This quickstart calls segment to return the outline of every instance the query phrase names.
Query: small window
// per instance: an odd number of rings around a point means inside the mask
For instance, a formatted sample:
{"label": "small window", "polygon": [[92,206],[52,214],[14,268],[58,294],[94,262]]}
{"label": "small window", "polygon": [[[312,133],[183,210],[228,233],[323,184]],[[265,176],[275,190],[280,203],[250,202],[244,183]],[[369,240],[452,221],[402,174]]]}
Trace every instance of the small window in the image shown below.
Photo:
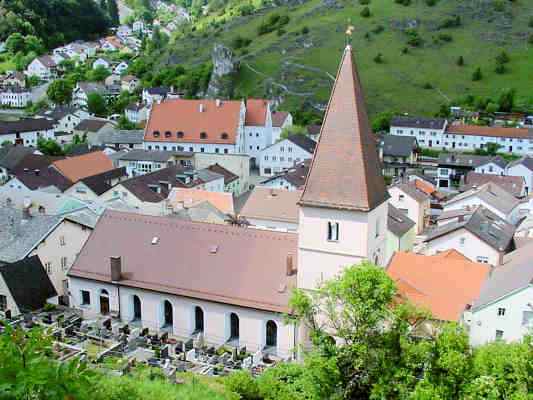
{"label": "small window", "polygon": [[531,327],[533,327],[533,311],[523,311],[522,326]]}
{"label": "small window", "polygon": [[85,290],[82,290],[81,293],[81,304],[84,305],[90,305],[90,292]]}
{"label": "small window", "polygon": [[228,139],[228,134],[224,132],[224,133],[221,134],[221,139],[225,140]]}
{"label": "small window", "polygon": [[504,331],[502,330],[496,330],[495,337],[496,340],[501,340],[503,339]]}
{"label": "small window", "polygon": [[169,131],[166,131],[165,134],[165,138],[170,138],[172,135],[173,134]]}
{"label": "small window", "polygon": [[328,222],[328,236],[327,236],[329,241],[338,241],[339,239],[339,223],[337,222],[330,222],[332,221]]}
{"label": "small window", "polygon": [[184,136],[184,132],[180,131],[177,132],[177,137],[179,138],[183,138]]}
{"label": "small window", "polygon": [[504,316],[506,311],[506,309],[504,308],[498,308],[497,313],[498,316]]}
{"label": "small window", "polygon": [[460,239],[460,245],[462,246],[466,245],[465,244],[466,239],[463,237],[461,238]]}
{"label": "small window", "polygon": [[405,197],[403,194],[399,194],[398,199],[399,201],[403,201]]}
{"label": "small window", "polygon": [[219,148],[215,148],[215,153],[219,153]]}
{"label": "small window", "polygon": [[46,262],[44,265],[45,267],[45,271],[46,269],[47,274],[51,275],[52,273],[52,267],[50,262]]}
{"label": "small window", "polygon": [[226,149],[228,148],[224,149],[224,154],[228,154],[228,149]]}
{"label": "small window", "polygon": [[7,297],[4,295],[0,295],[0,311],[5,311],[7,308]]}
{"label": "small window", "polygon": [[158,131],[154,131],[153,134],[154,137],[160,137],[160,132]]}
{"label": "small window", "polygon": [[207,133],[205,132],[201,132],[200,134],[200,138],[203,139],[207,139]]}
{"label": "small window", "polygon": [[65,236],[60,236],[59,241],[61,246],[65,246],[66,245]]}
{"label": "small window", "polygon": [[61,257],[61,267],[64,272],[67,268],[67,257]]}

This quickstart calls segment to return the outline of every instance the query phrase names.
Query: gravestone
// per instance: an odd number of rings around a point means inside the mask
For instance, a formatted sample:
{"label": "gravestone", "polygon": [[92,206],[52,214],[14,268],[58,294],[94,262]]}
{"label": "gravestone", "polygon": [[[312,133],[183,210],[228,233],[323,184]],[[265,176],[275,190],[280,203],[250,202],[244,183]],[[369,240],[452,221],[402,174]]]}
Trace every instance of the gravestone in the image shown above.
{"label": "gravestone", "polygon": [[169,357],[169,345],[165,345],[165,346],[161,348],[160,357],[162,359],[168,359]]}
{"label": "gravestone", "polygon": [[260,350],[253,354],[253,365],[257,365],[261,362],[262,358],[262,353]]}
{"label": "gravestone", "polygon": [[253,363],[252,357],[249,356],[244,359],[242,363],[242,367],[245,369],[250,369],[252,366],[252,361]]}
{"label": "gravestone", "polygon": [[185,347],[184,352],[187,352],[194,348],[194,343],[193,339],[189,339],[189,340],[185,342]]}
{"label": "gravestone", "polygon": [[140,334],[141,337],[143,337],[147,336],[149,331],[148,328],[143,328]]}
{"label": "gravestone", "polygon": [[194,362],[196,359],[196,350],[194,349],[192,349],[186,352],[186,361]]}
{"label": "gravestone", "polygon": [[162,343],[166,343],[168,339],[168,332],[164,332],[161,336],[161,338],[160,338]]}

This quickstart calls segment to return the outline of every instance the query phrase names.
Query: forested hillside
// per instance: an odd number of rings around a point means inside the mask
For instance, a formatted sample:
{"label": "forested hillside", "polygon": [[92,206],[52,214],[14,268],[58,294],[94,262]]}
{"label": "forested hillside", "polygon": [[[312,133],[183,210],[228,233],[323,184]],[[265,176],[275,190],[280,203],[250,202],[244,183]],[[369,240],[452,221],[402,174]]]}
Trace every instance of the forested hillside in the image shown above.
{"label": "forested hillside", "polygon": [[103,34],[108,27],[109,22],[99,6],[94,0],[0,0],[0,41],[6,40],[10,34],[17,32],[24,36],[31,35],[41,40],[48,49],[64,43],[79,39],[92,39]]}
{"label": "forested hillside", "polygon": [[278,96],[292,109],[303,107],[319,111],[325,106],[341,51],[347,40],[345,32],[348,26],[354,26],[351,36],[371,113],[387,111],[433,114],[444,104],[465,100],[465,95],[475,96],[466,100],[488,104],[489,98],[496,99],[504,88],[516,88],[516,107],[529,108],[533,107],[533,73],[533,8],[530,0],[305,0],[273,3],[266,1],[209,1],[202,11],[203,0],[189,2],[179,0],[175,3],[187,6],[193,17],[193,23],[183,28],[165,49],[155,55],[154,69],[171,64],[196,65],[209,59],[213,44],[219,42],[232,48],[241,62],[235,85],[234,96]]}

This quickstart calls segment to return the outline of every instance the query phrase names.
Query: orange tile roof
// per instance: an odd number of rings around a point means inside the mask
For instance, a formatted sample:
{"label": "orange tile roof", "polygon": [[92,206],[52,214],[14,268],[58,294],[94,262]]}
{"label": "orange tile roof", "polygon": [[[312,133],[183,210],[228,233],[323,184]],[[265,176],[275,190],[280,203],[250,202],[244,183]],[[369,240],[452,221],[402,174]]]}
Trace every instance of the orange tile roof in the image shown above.
{"label": "orange tile roof", "polygon": [[446,133],[450,134],[463,135],[484,136],[497,137],[501,137],[520,138],[525,139],[529,138],[529,130],[525,128],[516,128],[494,127],[485,126],[469,125],[448,125],[446,129]]}
{"label": "orange tile roof", "polygon": [[61,174],[74,183],[84,178],[106,172],[115,169],[112,162],[102,151],[97,151],[82,155],[55,161],[52,164]]}
{"label": "orange tile roof", "polygon": [[223,213],[228,214],[234,214],[233,197],[231,193],[219,192],[212,192],[196,189],[174,188],[169,195],[169,201],[173,208],[192,207],[200,203],[207,201]]}
{"label": "orange tile roof", "polygon": [[265,126],[266,122],[267,113],[268,105],[268,101],[263,99],[248,99],[246,102],[246,110],[245,125],[250,126]]}
{"label": "orange tile roof", "polygon": [[[145,129],[145,140],[159,142],[230,144],[235,144],[239,133],[241,101],[221,101],[217,107],[217,100],[196,100],[172,99],[153,105],[148,122]],[[201,133],[207,133],[207,139],[201,139]],[[178,138],[178,132],[183,135]],[[224,140],[223,134],[227,135]],[[159,136],[153,134],[158,132]]]}
{"label": "orange tile roof", "polygon": [[282,189],[274,189],[256,186],[253,190],[248,199],[241,210],[240,215],[246,218],[279,221],[293,223],[298,223],[299,213],[299,208],[297,203],[301,195],[301,191],[290,191]]}
{"label": "orange tile roof", "polygon": [[433,256],[426,256],[412,253],[400,252],[395,253],[387,268],[387,274],[397,282],[399,294],[405,297],[418,306],[429,310],[435,319],[446,321],[458,321],[468,305],[472,305],[479,295],[482,285],[489,275],[490,265],[472,262],[453,249]]}
{"label": "orange tile roof", "polygon": [[428,195],[430,195],[436,191],[436,189],[429,184],[419,179],[415,179],[414,181],[415,185],[416,188],[421,191]]}

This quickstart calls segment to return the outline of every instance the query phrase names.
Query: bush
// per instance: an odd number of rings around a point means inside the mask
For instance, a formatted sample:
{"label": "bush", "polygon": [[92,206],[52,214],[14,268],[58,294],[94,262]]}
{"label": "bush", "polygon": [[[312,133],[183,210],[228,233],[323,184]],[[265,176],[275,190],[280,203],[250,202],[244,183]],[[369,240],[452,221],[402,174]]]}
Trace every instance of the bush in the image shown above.
{"label": "bush", "polygon": [[460,56],[459,56],[456,62],[457,65],[460,66],[464,66],[464,59],[462,55]]}
{"label": "bush", "polygon": [[372,31],[374,34],[378,34],[384,31],[386,29],[381,25],[380,25],[376,26],[376,27],[372,29]]}
{"label": "bush", "polygon": [[261,23],[261,24],[258,28],[258,35],[263,35],[275,31],[273,30],[278,30],[282,27],[288,24],[290,20],[289,16],[285,15],[281,16],[278,14],[271,14],[267,20]]}
{"label": "bush", "polygon": [[363,5],[367,5],[370,4],[370,0],[359,0],[359,4]]}
{"label": "bush", "polygon": [[453,37],[450,34],[446,33],[441,33],[438,35],[438,39],[444,42],[449,42],[453,41]]}
{"label": "bush", "polygon": [[505,4],[503,0],[496,0],[493,2],[494,10],[498,12],[503,12],[505,9]]}
{"label": "bush", "polygon": [[230,391],[238,394],[242,400],[258,400],[262,398],[259,391],[259,387],[257,382],[248,371],[237,371],[227,376],[224,380],[224,386]]}
{"label": "bush", "polygon": [[494,71],[498,74],[503,74],[507,71],[506,70],[505,64],[499,63],[497,63]]}
{"label": "bush", "polygon": [[439,26],[440,29],[445,28],[452,28],[461,26],[461,17],[458,15],[454,17],[449,17],[443,20],[443,21]]}
{"label": "bush", "polygon": [[427,82],[423,85],[423,89],[430,90],[428,89],[433,89],[433,85],[431,83]]}
{"label": "bush", "polygon": [[301,31],[302,34],[304,35],[308,34],[310,30],[309,29],[307,26],[304,26]]}
{"label": "bush", "polygon": [[378,53],[373,59],[374,62],[380,64],[384,62],[384,59],[382,54],[380,53]]}
{"label": "bush", "polygon": [[402,54],[408,54],[409,50],[408,47],[404,47],[402,50]]}
{"label": "bush", "polygon": [[533,28],[533,16],[529,18],[528,26],[531,28]]}
{"label": "bush", "polygon": [[249,38],[243,38],[243,37],[239,35],[233,39],[231,43],[231,47],[236,50],[239,49],[246,47],[250,44],[251,44],[252,40]]}
{"label": "bush", "polygon": [[409,6],[411,4],[411,0],[395,0],[395,3],[400,4],[404,6]]}
{"label": "bush", "polygon": [[409,29],[405,31],[408,37],[407,44],[413,47],[419,47],[423,44],[423,40],[420,36],[417,30],[413,29]]}
{"label": "bush", "polygon": [[438,0],[425,0],[426,5],[431,7],[436,5],[437,1]]}
{"label": "bush", "polygon": [[478,81],[482,80],[483,77],[482,72],[480,67],[479,67],[473,72],[472,76],[472,80],[474,81]]}
{"label": "bush", "polygon": [[286,32],[284,29],[280,28],[279,28],[276,33],[277,33],[277,36],[281,36],[280,37],[284,35]]}
{"label": "bush", "polygon": [[510,62],[510,58],[508,54],[504,51],[506,50],[502,50],[495,58],[497,63],[500,64],[505,64]]}
{"label": "bush", "polygon": [[531,34],[530,34],[528,38],[528,42],[529,44],[533,44],[533,33]]}
{"label": "bush", "polygon": [[361,10],[360,15],[365,18],[370,17],[371,14],[370,11],[369,7],[366,6]]}

